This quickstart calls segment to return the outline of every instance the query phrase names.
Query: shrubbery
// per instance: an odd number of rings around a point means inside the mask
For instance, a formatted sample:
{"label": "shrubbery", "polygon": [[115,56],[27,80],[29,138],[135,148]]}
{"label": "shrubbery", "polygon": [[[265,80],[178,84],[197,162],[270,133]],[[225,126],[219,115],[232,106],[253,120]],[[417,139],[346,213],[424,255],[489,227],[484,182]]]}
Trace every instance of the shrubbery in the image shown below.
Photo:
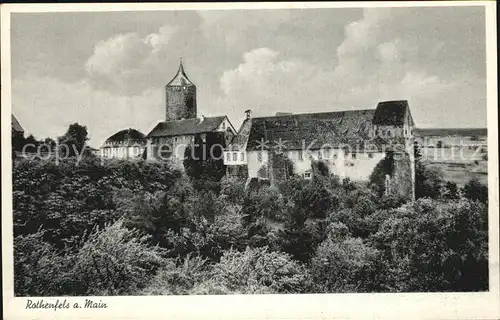
{"label": "shrubbery", "polygon": [[258,183],[245,187],[245,182],[228,177],[211,179],[209,184],[202,184],[163,163],[112,161],[100,162],[88,156],[77,167],[74,159],[67,159],[58,165],[50,161],[16,161],[13,168],[15,295],[114,295],[342,292],[466,291],[488,290],[487,187],[473,180],[462,189],[429,176],[430,171],[421,163],[420,199],[415,201],[393,196],[383,196],[375,189],[330,175],[319,176],[310,181],[294,178],[272,185]]}

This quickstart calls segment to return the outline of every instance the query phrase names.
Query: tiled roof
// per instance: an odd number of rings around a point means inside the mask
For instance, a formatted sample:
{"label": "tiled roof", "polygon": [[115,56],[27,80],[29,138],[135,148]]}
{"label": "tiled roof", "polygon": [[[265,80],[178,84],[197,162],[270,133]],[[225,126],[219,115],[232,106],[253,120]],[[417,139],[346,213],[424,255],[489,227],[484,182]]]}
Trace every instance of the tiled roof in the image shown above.
{"label": "tiled roof", "polygon": [[12,126],[12,130],[23,133],[24,131],[24,130],[18,121],[16,117],[12,114],[11,119]]}
{"label": "tiled roof", "polygon": [[377,107],[375,113],[373,120],[373,125],[403,125],[406,112],[409,108],[407,100],[400,100],[398,101],[388,101],[380,102]]}
{"label": "tiled roof", "polygon": [[158,123],[151,131],[146,137],[161,137],[170,136],[187,135],[200,133],[213,132],[220,124],[226,117],[224,116],[219,116],[217,117],[205,117],[203,121],[199,118],[194,118],[178,120],[174,120],[163,122]]}
{"label": "tiled roof", "polygon": [[174,77],[167,85],[168,86],[194,86],[194,85],[187,76],[184,70],[184,69],[183,65],[181,60],[177,74]]}
{"label": "tiled roof", "polygon": [[313,143],[310,149],[316,149],[326,144],[334,148],[337,147],[348,146],[354,149],[359,148],[364,148],[367,144],[379,146],[382,139],[370,139],[369,131],[375,110],[359,110],[336,112],[301,114],[267,117],[260,117],[245,120],[240,131],[228,147],[235,149],[240,148],[248,150],[260,150],[262,142],[267,142],[271,148],[281,141],[282,149],[301,149]]}
{"label": "tiled roof", "polygon": [[137,142],[138,141],[145,141],[145,135],[139,131],[135,129],[129,128],[130,129],[125,129],[118,132],[114,134],[107,139],[106,138],[106,143],[126,142],[131,141]]}

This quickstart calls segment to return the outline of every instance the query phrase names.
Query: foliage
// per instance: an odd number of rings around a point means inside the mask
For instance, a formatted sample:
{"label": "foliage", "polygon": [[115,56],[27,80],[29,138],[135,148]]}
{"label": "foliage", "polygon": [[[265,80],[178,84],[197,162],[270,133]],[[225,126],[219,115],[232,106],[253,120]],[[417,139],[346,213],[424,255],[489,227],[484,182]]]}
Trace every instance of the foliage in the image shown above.
{"label": "foliage", "polygon": [[164,262],[161,249],[147,244],[147,236],[142,236],[139,232],[123,227],[122,223],[119,221],[114,224],[106,227],[101,233],[98,229],[92,233],[87,241],[74,257],[74,268],[70,271],[75,282],[75,287],[73,292],[85,295],[126,295],[133,294],[142,288],[149,278]]}
{"label": "foliage", "polygon": [[224,291],[235,293],[294,293],[307,292],[309,281],[309,276],[307,270],[296,262],[292,260],[290,256],[286,254],[277,252],[271,252],[265,247],[261,248],[248,248],[244,251],[240,252],[233,250],[226,251],[220,262],[214,266],[213,273],[211,277],[214,281],[218,282]]}
{"label": "foliage", "polygon": [[52,245],[43,240],[43,230],[35,233],[27,235],[22,235],[14,238],[14,291],[16,296],[47,296],[56,295],[56,293],[61,291],[60,287],[63,283],[62,271],[64,271],[64,257],[59,254]]}
{"label": "foliage", "polygon": [[90,295],[279,293],[334,292],[479,291],[488,289],[487,187],[472,180],[461,190],[453,183],[445,183],[420,161],[418,165],[420,172],[419,200],[414,201],[395,195],[380,195],[380,190],[331,175],[315,175],[311,181],[294,177],[275,183],[260,179],[244,181],[229,177],[220,178],[204,170],[201,178],[183,174],[163,162],[105,160],[86,156],[80,161],[76,157],[60,160],[15,160],[13,164],[13,180],[15,279],[15,295]]}
{"label": "foliage", "polygon": [[385,290],[393,292],[424,291],[468,291],[485,290],[488,284],[487,241],[487,210],[482,204],[462,200],[458,202],[441,203],[428,199],[422,199],[417,202],[405,205],[389,212],[381,224],[378,231],[371,239],[375,247],[383,253],[383,260],[385,265],[383,273],[384,277],[383,285]]}
{"label": "foliage", "polygon": [[167,259],[162,267],[158,271],[149,283],[147,287],[140,291],[140,294],[149,296],[154,295],[181,295],[192,294],[195,285],[208,280],[208,273],[210,269],[208,260],[200,257],[189,254],[184,260],[177,258],[173,258]]}
{"label": "foliage", "polygon": [[375,289],[372,279],[377,271],[375,262],[378,257],[378,251],[363,243],[360,238],[353,238],[348,235],[348,230],[346,226],[340,223],[335,223],[329,226],[328,238],[320,244],[311,262],[311,270],[317,292],[368,292]]}
{"label": "foliage", "polygon": [[84,149],[88,140],[88,132],[86,126],[83,126],[77,123],[72,123],[69,127],[66,133],[62,136],[58,138],[58,143],[61,147],[60,154],[64,157],[70,157],[80,155],[82,151],[86,152],[90,151],[88,149]]}
{"label": "foliage", "polygon": [[388,151],[386,157],[385,157],[379,161],[373,170],[369,178],[369,182],[372,187],[376,193],[380,196],[384,195],[385,191],[385,183],[386,175],[392,176],[394,169],[394,157],[393,153]]}
{"label": "foliage", "polygon": [[192,180],[195,188],[208,190],[210,189],[219,188],[218,182],[220,181],[225,174],[226,170],[223,160],[223,155],[220,147],[224,148],[224,140],[215,134],[206,133],[205,142],[198,134],[195,138],[195,142],[193,145],[189,145],[185,150],[183,164],[186,173]]}
{"label": "foliage", "polygon": [[475,178],[474,178],[470,180],[469,180],[463,189],[464,197],[473,201],[479,201],[483,203],[487,204],[488,200],[488,187],[479,182],[479,180]]}
{"label": "foliage", "polygon": [[422,160],[421,153],[418,144],[416,144],[415,147],[415,196],[417,199],[426,197],[435,199],[441,197],[442,191],[443,179],[443,175],[442,171],[436,168],[430,168],[424,164]]}

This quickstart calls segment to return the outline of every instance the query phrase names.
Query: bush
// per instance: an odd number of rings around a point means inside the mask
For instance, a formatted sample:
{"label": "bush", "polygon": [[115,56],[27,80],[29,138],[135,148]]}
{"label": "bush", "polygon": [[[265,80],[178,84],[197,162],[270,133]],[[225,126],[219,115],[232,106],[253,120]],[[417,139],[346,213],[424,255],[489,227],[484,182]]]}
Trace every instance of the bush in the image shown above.
{"label": "bush", "polygon": [[140,291],[140,294],[149,296],[154,295],[183,295],[192,294],[195,285],[208,280],[208,276],[209,268],[207,259],[189,254],[184,260],[178,259],[167,259],[162,267],[152,279],[147,287]]}
{"label": "bush", "polygon": [[472,202],[464,200],[444,204],[435,200],[423,199],[391,211],[379,227],[379,231],[371,238],[373,245],[383,253],[383,261],[385,265],[383,273],[385,291],[395,292],[434,291],[479,291],[488,289],[487,211],[486,207],[478,202]]}
{"label": "bush", "polygon": [[348,235],[348,230],[346,226],[342,224],[335,224],[329,228],[330,232],[328,237],[324,242],[320,244],[314,256],[311,261],[311,270],[314,281],[316,292],[330,293],[335,292],[369,292],[374,290],[376,285],[372,279],[377,271],[375,262],[378,257],[378,251],[364,244],[360,238],[353,238]]}
{"label": "bush", "polygon": [[150,246],[147,242],[147,238],[136,231],[123,228],[121,220],[114,224],[107,227],[102,231],[95,230],[83,246],[74,257],[74,267],[71,272],[75,281],[74,291],[70,292],[85,295],[129,295],[134,294],[144,287],[150,278],[164,262],[161,248]]}
{"label": "bush", "polygon": [[475,201],[479,201],[486,204],[488,201],[488,188],[487,186],[480,183],[478,179],[474,178],[470,180],[469,180],[465,186],[464,185],[463,191],[464,197],[470,200]]}
{"label": "bush", "polygon": [[270,252],[265,248],[247,248],[244,252],[240,252],[233,250],[226,251],[218,264],[214,265],[213,272],[211,276],[212,280],[220,284],[223,291],[235,294],[240,293],[296,293],[307,292],[310,280],[306,269],[302,266],[292,260],[287,254],[275,252]]}
{"label": "bush", "polygon": [[36,233],[24,236],[19,236],[14,239],[14,288],[15,296],[55,296],[63,294],[64,273],[66,268],[66,264],[63,256],[57,252],[53,246],[43,240],[43,230]]}

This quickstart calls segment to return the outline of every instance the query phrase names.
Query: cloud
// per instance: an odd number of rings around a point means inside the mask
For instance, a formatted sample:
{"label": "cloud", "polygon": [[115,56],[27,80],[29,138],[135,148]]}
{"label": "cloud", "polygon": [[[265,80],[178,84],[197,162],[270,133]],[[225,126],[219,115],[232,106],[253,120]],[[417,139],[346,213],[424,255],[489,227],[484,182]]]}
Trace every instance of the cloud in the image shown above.
{"label": "cloud", "polygon": [[12,84],[12,111],[19,120],[27,133],[33,133],[38,140],[47,137],[55,138],[64,134],[70,124],[76,122],[86,126],[89,132],[91,145],[98,148],[107,137],[122,129],[131,127],[137,129],[146,134],[160,120],[164,118],[164,108],[161,92],[156,90],[145,91],[140,95],[130,97],[115,95],[105,91],[94,89],[87,81],[80,81],[73,83],[66,83],[54,78],[30,76],[14,80]]}
{"label": "cloud", "polygon": [[425,64],[415,56],[415,51],[420,52],[424,46],[429,55],[439,54],[443,47],[443,43],[440,39],[432,44],[416,42],[411,38],[399,37],[407,32],[403,29],[387,38],[387,30],[398,17],[393,16],[407,13],[390,9],[365,9],[362,18],[345,26],[345,37],[336,50],[337,64],[312,64],[303,59],[291,58],[270,48],[258,48],[243,54],[243,61],[236,67],[224,72],[220,80],[220,84],[223,94],[219,99],[219,104],[234,114],[235,119],[240,119],[243,115],[236,114],[236,110],[252,109],[256,116],[272,115],[279,111],[303,112],[374,108],[379,101],[404,99],[409,100],[414,118],[419,126],[483,126],[486,112],[485,100],[485,80],[469,69],[458,68],[454,74],[444,73],[429,67],[432,63]]}
{"label": "cloud", "polygon": [[160,28],[158,32],[152,33],[142,37],[136,33],[129,33],[116,35],[106,40],[96,44],[92,55],[85,63],[85,68],[93,85],[108,89],[112,92],[116,92],[127,95],[140,93],[144,89],[149,88],[151,84],[147,79],[151,75],[151,71],[158,67],[165,57],[168,47],[170,41],[177,31],[177,28],[166,25]]}

